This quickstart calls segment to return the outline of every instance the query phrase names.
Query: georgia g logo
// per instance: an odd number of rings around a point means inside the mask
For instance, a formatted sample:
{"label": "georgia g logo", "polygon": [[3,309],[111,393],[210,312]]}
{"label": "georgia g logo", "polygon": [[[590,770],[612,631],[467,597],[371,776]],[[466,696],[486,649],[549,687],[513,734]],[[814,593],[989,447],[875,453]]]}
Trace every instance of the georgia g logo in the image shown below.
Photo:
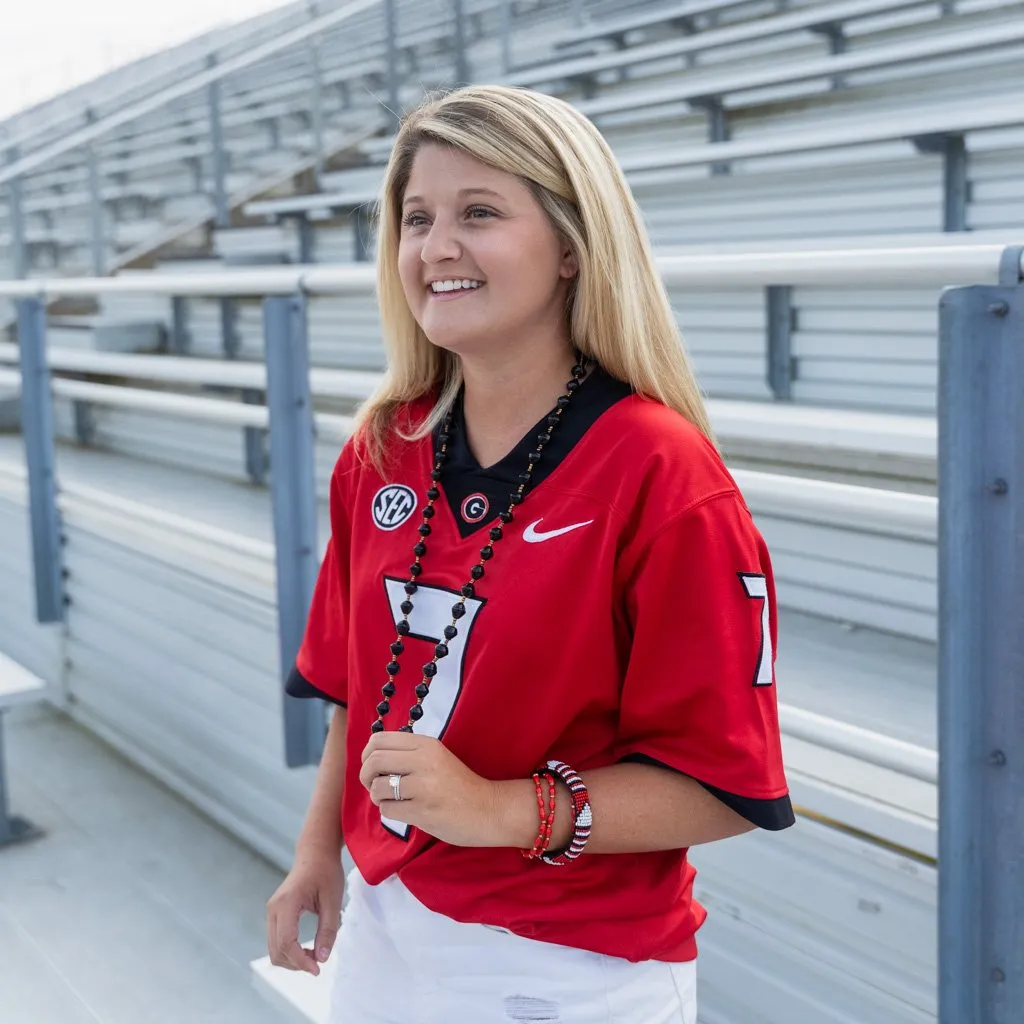
{"label": "georgia g logo", "polygon": [[468,496],[461,504],[461,517],[468,523],[478,523],[486,517],[489,511],[489,502],[486,495],[478,492]]}
{"label": "georgia g logo", "polygon": [[398,484],[389,484],[381,488],[374,497],[372,505],[372,513],[375,524],[382,530],[391,531],[396,529],[409,519],[416,507],[417,501],[415,492],[407,486]]}

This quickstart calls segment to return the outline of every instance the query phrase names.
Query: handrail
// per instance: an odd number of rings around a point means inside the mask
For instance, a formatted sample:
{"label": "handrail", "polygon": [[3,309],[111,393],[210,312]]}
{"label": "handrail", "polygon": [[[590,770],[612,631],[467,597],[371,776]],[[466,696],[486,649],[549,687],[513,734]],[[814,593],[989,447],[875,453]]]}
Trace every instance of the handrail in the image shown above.
{"label": "handrail", "polygon": [[[846,526],[850,529],[935,543],[938,535],[938,500],[932,496],[733,467],[732,473],[748,502],[759,515],[780,515],[817,523]],[[234,426],[268,428],[268,409],[260,404],[249,404],[143,388],[52,378],[50,387],[55,396],[112,407],[127,408]],[[320,436],[344,442],[351,431],[352,417],[318,412],[313,414]],[[166,358],[172,363],[163,379],[195,384],[195,374],[185,378],[172,364],[189,361],[174,358],[137,356],[133,359],[158,364]],[[266,381],[265,365],[255,363],[239,367],[255,386]],[[0,384],[20,388],[20,372],[0,368]],[[206,368],[206,379],[225,382],[224,372],[216,365]],[[0,354],[1,364],[15,346],[4,345]]]}
{"label": "handrail", "polygon": [[298,44],[379,4],[383,0],[352,0],[343,7],[310,21],[298,28],[285,33],[278,38],[258,46],[244,54],[216,65],[160,92],[105,117],[86,128],[75,131],[49,146],[34,152],[0,169],[0,185],[22,176],[79,147],[89,144],[114,129],[158,109],[175,100],[191,94],[234,73],[245,69],[291,46]]}
{"label": "handrail", "polygon": [[[716,432],[720,438],[750,437],[767,438],[776,443],[818,446],[833,449],[865,449],[878,453],[935,461],[938,425],[934,416],[883,413],[800,406],[711,398],[706,403]],[[101,375],[107,377],[197,386],[211,386],[260,391],[267,390],[267,368],[263,361],[230,360],[157,354],[127,353],[47,346],[47,364],[52,371]],[[339,398],[358,403],[375,393],[384,376],[380,370],[338,369],[315,366],[309,368],[310,392],[316,398]],[[5,364],[17,371],[21,360],[17,344],[0,342],[0,368]],[[766,508],[778,497],[762,489],[761,498]],[[841,507],[848,512],[852,506],[843,498]],[[768,426],[765,421],[766,411],[771,415]],[[810,495],[808,504],[814,504],[814,495]]]}
{"label": "handrail", "polygon": [[[681,287],[719,287],[723,289],[775,285],[838,286],[893,285],[948,287],[969,280],[976,283],[998,283],[1007,272],[1006,257],[1011,252],[1019,281],[1024,279],[1024,248],[1000,243],[973,244],[860,248],[663,255],[655,258],[666,285]],[[47,299],[138,294],[191,297],[254,297],[300,293],[308,295],[370,295],[377,281],[373,265],[309,265],[270,269],[221,271],[207,274],[134,274],[129,277],[101,278],[64,278],[0,281],[0,298],[28,298]]]}
{"label": "handrail", "polygon": [[811,743],[834,752],[848,755],[875,765],[934,785],[938,784],[938,756],[937,751],[891,737],[884,734],[786,704],[780,703],[778,708],[780,728],[783,734]]}
{"label": "handrail", "polygon": [[[200,397],[150,389],[136,388],[56,378],[51,381],[51,392],[59,397],[111,407],[137,410],[234,427],[269,428],[269,411],[265,405],[237,403],[221,399]],[[343,443],[351,433],[352,417],[316,412],[314,418],[318,434],[322,437]],[[0,369],[0,384],[20,388],[21,382],[20,374]]]}
{"label": "handrail", "polygon": [[785,476],[775,473],[735,468],[730,471],[748,502],[759,516],[772,515],[791,516],[807,522],[844,526],[852,530],[936,543],[938,538],[938,500],[935,496],[798,476]]}
{"label": "handrail", "polygon": [[[47,361],[50,369],[68,372],[89,373],[183,384],[231,387],[243,389],[267,390],[267,371],[265,363],[204,359],[190,357],[125,353],[111,353],[86,349],[47,348]],[[310,389],[316,396],[361,399],[369,397],[380,384],[382,375],[379,371],[333,369],[321,367],[310,367]],[[0,342],[0,365],[7,364],[17,367],[19,360],[18,345]]]}

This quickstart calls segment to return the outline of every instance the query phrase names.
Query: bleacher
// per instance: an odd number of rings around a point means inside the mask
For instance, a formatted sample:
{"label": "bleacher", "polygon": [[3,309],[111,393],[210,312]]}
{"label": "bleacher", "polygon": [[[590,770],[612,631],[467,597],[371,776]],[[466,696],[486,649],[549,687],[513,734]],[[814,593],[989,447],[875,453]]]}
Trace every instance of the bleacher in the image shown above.
{"label": "bleacher", "polygon": [[[277,271],[345,263],[352,285],[308,292],[309,346],[319,427],[316,454],[321,539],[325,534],[326,482],[348,418],[384,366],[373,292],[371,209],[395,127],[388,107],[412,105],[425,89],[462,80],[518,83],[566,97],[595,120],[621,160],[653,238],[726,455],[773,553],[782,611],[779,671],[788,763],[801,821],[796,838],[745,841],[696,857],[712,919],[707,928],[704,1024],[935,1020],[935,799],[937,287],[925,253],[1019,242],[1024,232],[1024,108],[1014,100],[1024,68],[1024,4],[1008,0],[689,0],[662,2],[364,2],[296,6],[199,40],[1,126],[12,158],[0,171],[0,278],[115,274],[126,287],[51,301],[48,336],[68,570],[69,628],[64,640],[31,625],[27,557],[0,541],[12,612],[0,622],[0,650],[77,695],[73,715],[142,764],[157,758],[168,782],[276,862],[287,865],[309,775],[284,769],[276,662],[263,321],[258,288],[173,291],[169,280],[263,269],[271,292]],[[770,253],[792,271],[792,254],[810,249],[809,262],[858,249],[902,272],[776,276],[757,254]],[[14,523],[26,502],[17,437],[0,435],[0,513]],[[18,390],[16,331],[0,284],[0,413]],[[749,876],[753,857],[784,881],[770,894]],[[873,892],[886,913],[848,910]],[[262,964],[258,975],[281,996],[287,986]],[[920,251],[921,275],[904,265]]]}

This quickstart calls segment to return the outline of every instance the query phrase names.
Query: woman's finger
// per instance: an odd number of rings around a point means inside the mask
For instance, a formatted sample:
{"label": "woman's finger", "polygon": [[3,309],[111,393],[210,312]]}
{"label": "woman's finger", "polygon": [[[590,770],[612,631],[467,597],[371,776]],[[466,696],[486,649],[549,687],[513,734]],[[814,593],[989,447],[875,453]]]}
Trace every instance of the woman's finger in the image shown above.
{"label": "woman's finger", "polygon": [[[372,802],[379,807],[386,802],[395,807],[399,807],[403,804],[415,798],[416,780],[414,775],[402,775],[399,788],[402,801],[395,802],[389,775],[382,775],[373,779],[369,787],[369,792]],[[394,820],[401,820],[400,817]]]}
{"label": "woman's finger", "polygon": [[386,776],[392,774],[407,775],[412,773],[416,766],[416,754],[411,751],[403,751],[386,750],[373,752],[361,766],[359,778],[365,788],[370,789],[374,779],[378,776]]}
{"label": "woman's finger", "polygon": [[308,972],[315,975],[319,975],[319,966],[311,953],[300,946],[298,939],[298,927],[301,910],[296,906],[280,907],[273,916],[272,926],[273,928],[272,963],[289,969]]}

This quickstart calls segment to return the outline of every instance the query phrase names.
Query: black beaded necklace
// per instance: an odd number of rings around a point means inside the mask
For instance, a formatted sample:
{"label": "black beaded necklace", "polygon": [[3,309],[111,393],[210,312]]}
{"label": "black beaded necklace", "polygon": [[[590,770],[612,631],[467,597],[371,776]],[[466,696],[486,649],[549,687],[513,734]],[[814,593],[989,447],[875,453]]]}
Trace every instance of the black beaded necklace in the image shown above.
{"label": "black beaded necklace", "polygon": [[[378,718],[371,724],[371,734],[385,730],[384,718],[391,711],[390,702],[396,691],[395,677],[400,670],[398,659],[404,650],[403,638],[411,632],[408,617],[413,611],[412,597],[418,589],[417,579],[422,573],[422,559],[427,551],[425,540],[432,533],[430,521],[435,515],[434,504],[441,495],[437,484],[441,479],[443,466],[447,458],[452,428],[452,410],[448,411],[439,436],[439,449],[435,454],[435,464],[431,474],[432,484],[427,492],[428,503],[422,512],[423,521],[418,530],[421,539],[414,545],[415,562],[409,567],[410,578],[403,588],[407,596],[400,606],[403,617],[397,624],[397,637],[390,647],[392,659],[387,666],[388,680],[382,689],[383,699],[377,706]],[[480,561],[470,569],[471,580],[460,589],[463,598],[475,597],[475,584],[485,575],[485,563],[494,556],[493,544],[503,539],[503,525],[509,525],[514,519],[513,510],[523,501],[536,464],[542,458],[544,449],[591,366],[577,349],[571,378],[566,385],[566,394],[558,398],[556,405],[546,418],[547,428],[537,435],[537,447],[531,453],[526,471],[518,475],[518,488],[509,495],[509,509],[498,514],[499,521],[489,529],[489,543],[480,549]],[[457,623],[466,613],[465,601],[459,600],[451,607],[452,621],[444,630],[444,640],[435,646],[433,659],[422,666],[423,678],[415,688],[416,702],[409,710],[409,721],[398,730],[411,734],[415,723],[424,715],[422,704],[429,692],[430,684],[437,672],[437,662],[449,654],[447,643],[458,635]]]}

